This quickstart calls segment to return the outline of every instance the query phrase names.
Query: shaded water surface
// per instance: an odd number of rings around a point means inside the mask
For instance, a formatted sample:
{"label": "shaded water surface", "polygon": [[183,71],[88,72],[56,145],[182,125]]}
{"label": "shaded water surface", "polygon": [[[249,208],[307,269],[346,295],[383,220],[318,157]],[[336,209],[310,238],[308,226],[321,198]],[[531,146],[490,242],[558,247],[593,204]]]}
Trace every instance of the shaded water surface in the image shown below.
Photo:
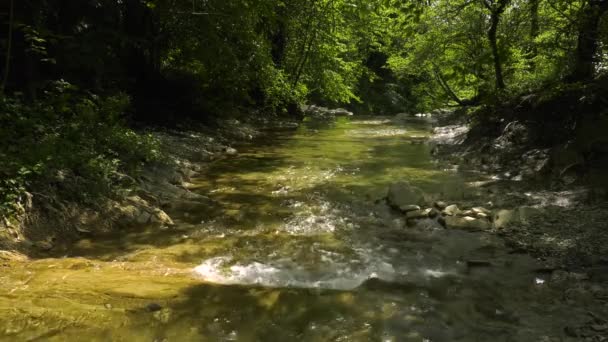
{"label": "shaded water surface", "polygon": [[[126,231],[117,236],[80,241],[65,257],[44,259],[25,264],[4,264],[0,280],[0,338],[9,340],[165,341],[561,341],[564,326],[584,316],[584,307],[564,307],[557,299],[558,289],[533,271],[541,266],[527,255],[510,254],[501,241],[490,235],[445,230],[426,221],[412,228],[380,202],[390,183],[406,179],[436,199],[476,201],[474,193],[465,185],[477,177],[443,169],[431,161],[428,146],[421,142],[431,128],[425,120],[415,120],[398,126],[381,119],[341,119],[330,122],[307,122],[295,132],[279,133],[262,146],[242,147],[240,157],[214,162],[195,184],[195,191],[209,196],[215,203],[211,208],[189,207],[171,213],[179,225],[169,230]],[[491,267],[467,268],[469,260],[489,262]]]}

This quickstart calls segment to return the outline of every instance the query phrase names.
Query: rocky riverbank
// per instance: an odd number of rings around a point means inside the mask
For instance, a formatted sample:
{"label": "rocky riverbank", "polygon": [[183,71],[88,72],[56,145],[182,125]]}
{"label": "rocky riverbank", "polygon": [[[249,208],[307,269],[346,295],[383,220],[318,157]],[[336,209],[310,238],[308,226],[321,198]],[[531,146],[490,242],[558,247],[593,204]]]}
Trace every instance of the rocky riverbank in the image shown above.
{"label": "rocky riverbank", "polygon": [[[190,180],[200,174],[211,162],[224,158],[232,158],[239,154],[236,146],[249,144],[263,137],[268,129],[294,129],[298,124],[293,121],[250,120],[247,122],[231,119],[218,122],[214,128],[198,125],[173,129],[154,129],[146,131],[160,142],[163,157],[161,161],[149,164],[134,177],[124,174],[116,175],[129,185],[123,188],[118,195],[92,205],[78,203],[60,202],[41,193],[32,192],[27,194],[28,198],[20,208],[18,215],[12,219],[3,219],[0,223],[0,258],[14,260],[60,254],[69,249],[71,244],[75,241],[121,230],[130,230],[145,226],[167,229],[174,225],[171,213],[184,208],[212,208],[213,204],[209,197],[190,191]],[[70,175],[63,175],[58,178],[58,182],[71,182]],[[39,197],[33,202],[34,196]]]}
{"label": "rocky riverbank", "polygon": [[[594,307],[608,307],[608,236],[606,230],[608,219],[608,204],[606,200],[605,189],[594,182],[594,170],[583,168],[583,157],[568,143],[548,148],[537,148],[532,142],[527,126],[517,121],[503,124],[501,133],[497,136],[482,134],[464,116],[449,112],[437,113],[436,124],[433,137],[429,141],[434,155],[441,163],[457,169],[480,172],[488,180],[470,184],[483,199],[483,203],[459,203],[451,204],[438,202],[426,209],[420,211],[415,199],[420,193],[405,184],[398,184],[389,190],[387,201],[392,207],[401,210],[407,218],[431,219],[447,228],[483,231],[503,237],[512,253],[527,253],[537,258],[547,266],[537,271],[550,277],[552,286],[564,286],[564,301],[591,301]],[[589,341],[603,341],[608,339],[608,319],[590,311],[589,323],[583,326],[564,328],[567,335]]]}

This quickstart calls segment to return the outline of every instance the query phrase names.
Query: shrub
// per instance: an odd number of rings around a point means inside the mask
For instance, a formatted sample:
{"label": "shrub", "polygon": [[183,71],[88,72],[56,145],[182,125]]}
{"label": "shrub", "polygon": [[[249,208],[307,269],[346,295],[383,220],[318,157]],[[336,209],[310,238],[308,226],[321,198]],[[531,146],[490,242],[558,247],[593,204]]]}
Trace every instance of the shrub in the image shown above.
{"label": "shrub", "polygon": [[122,93],[106,96],[83,93],[68,83],[60,81],[54,83],[41,99],[33,103],[26,103],[17,96],[0,98],[0,215],[13,214],[24,192],[33,190],[50,192],[62,200],[79,201],[90,204],[103,196],[112,195],[121,185],[119,181],[121,173],[135,174],[145,163],[159,159],[159,144],[152,136],[137,133],[127,127],[123,119],[125,110],[129,105],[129,97]]}

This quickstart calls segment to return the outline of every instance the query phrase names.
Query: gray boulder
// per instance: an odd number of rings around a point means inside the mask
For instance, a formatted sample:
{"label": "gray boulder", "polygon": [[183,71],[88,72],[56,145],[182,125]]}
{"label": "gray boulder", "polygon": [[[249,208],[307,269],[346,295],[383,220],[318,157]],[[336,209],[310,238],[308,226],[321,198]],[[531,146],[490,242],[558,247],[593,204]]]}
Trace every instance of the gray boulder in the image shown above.
{"label": "gray boulder", "polygon": [[425,199],[424,194],[419,188],[412,186],[407,182],[401,182],[390,185],[387,197],[387,202],[390,206],[394,208],[402,211],[407,213],[407,209],[411,209],[413,205],[417,205],[425,203]]}

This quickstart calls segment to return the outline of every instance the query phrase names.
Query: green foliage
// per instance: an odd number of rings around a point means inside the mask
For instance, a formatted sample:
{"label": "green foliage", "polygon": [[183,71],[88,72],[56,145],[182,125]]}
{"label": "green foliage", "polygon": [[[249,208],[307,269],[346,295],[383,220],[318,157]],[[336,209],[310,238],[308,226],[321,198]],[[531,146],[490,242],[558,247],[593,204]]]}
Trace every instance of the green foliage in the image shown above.
{"label": "green foliage", "polygon": [[0,165],[0,212],[12,212],[13,206],[26,189],[44,189],[58,193],[62,198],[92,203],[100,195],[110,195],[119,183],[120,173],[125,172],[133,174],[145,163],[160,159],[159,144],[152,136],[139,134],[125,127],[121,117],[129,103],[128,97],[124,94],[102,97],[78,92],[76,88],[65,82],[57,82],[46,93],[44,99],[28,105],[18,98],[2,97],[0,101]]}

